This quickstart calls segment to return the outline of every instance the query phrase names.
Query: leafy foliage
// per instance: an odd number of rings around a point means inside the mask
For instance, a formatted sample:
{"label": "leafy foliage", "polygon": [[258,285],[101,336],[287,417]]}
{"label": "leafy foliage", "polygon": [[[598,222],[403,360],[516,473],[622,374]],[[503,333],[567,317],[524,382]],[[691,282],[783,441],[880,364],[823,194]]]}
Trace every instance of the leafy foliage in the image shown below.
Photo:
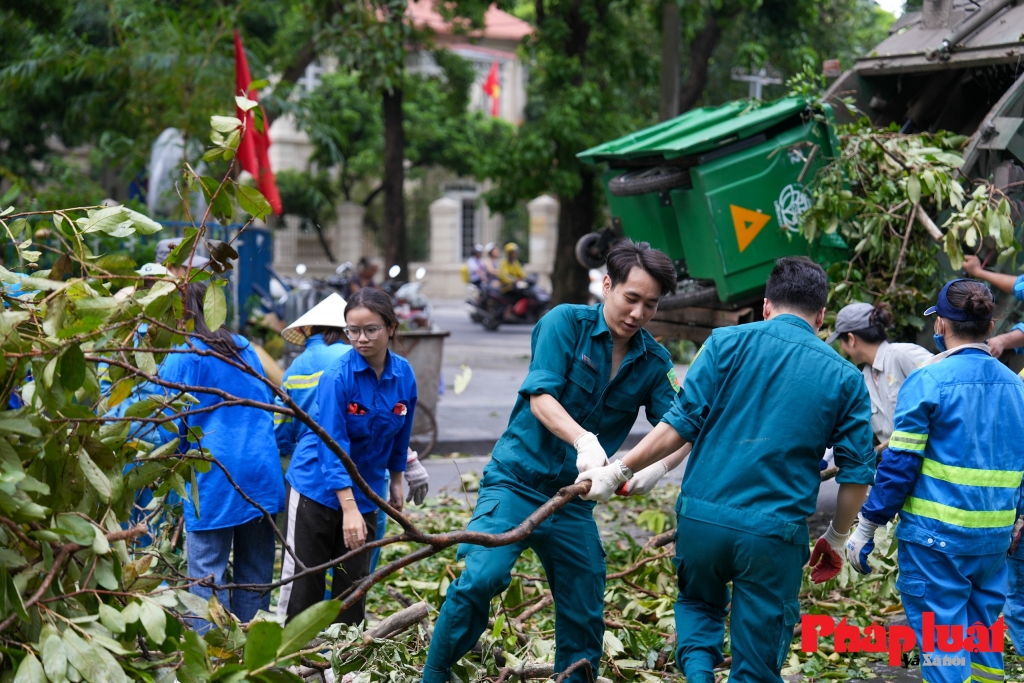
{"label": "leafy foliage", "polygon": [[[907,334],[923,327],[922,304],[933,299],[941,278],[939,254],[943,252],[952,270],[961,268],[965,246],[972,254],[986,245],[999,251],[1000,264],[1018,252],[1008,200],[987,182],[979,182],[972,190],[958,173],[966,137],[945,132],[902,135],[894,131],[877,131],[864,121],[838,130],[839,156],[819,172],[811,186],[812,204],[801,224],[801,232],[810,242],[824,234],[839,234],[853,250],[849,263],[835,263],[829,270],[831,284],[829,309],[834,311],[849,303],[861,301],[890,303],[897,327]],[[941,234],[935,222],[945,229]]]}

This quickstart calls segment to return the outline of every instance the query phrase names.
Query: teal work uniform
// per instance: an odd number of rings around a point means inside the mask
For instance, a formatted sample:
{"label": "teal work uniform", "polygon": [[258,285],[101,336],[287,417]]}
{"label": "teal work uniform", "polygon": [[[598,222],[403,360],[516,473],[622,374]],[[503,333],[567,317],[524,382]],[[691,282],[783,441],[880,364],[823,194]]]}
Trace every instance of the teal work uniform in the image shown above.
{"label": "teal work uniform", "polygon": [[[558,305],[535,326],[532,339],[532,361],[506,430],[494,449],[491,462],[484,469],[477,506],[467,530],[499,534],[517,526],[562,487],[572,484],[578,475],[575,448],[552,434],[531,412],[530,396],[542,394],[552,395],[579,425],[596,434],[607,454],[617,452],[630,430],[642,405],[653,425],[667,413],[678,388],[669,354],[643,329],[635,335],[616,375],[610,382],[613,344],[602,306]],[[524,542],[493,548],[464,544],[458,548],[458,557],[465,560],[465,569],[449,588],[434,631],[423,679],[424,683],[448,682],[452,666],[474,646],[486,626],[491,600],[509,586],[514,563],[525,548],[533,548],[543,564],[556,605],[556,669],[557,673],[585,656],[597,672],[602,650],[605,567],[603,548],[592,514],[594,503],[575,499],[539,526]],[[576,683],[586,680],[584,671],[578,669],[570,679]]]}
{"label": "teal work uniform", "polygon": [[799,616],[798,593],[810,546],[806,517],[814,513],[820,481],[819,462],[826,447],[834,447],[839,483],[872,484],[874,473],[870,400],[860,372],[816,336],[810,325],[797,316],[784,314],[767,321],[715,330],[690,365],[683,387],[665,421],[693,445],[676,508],[678,523],[676,550],[679,592],[676,608],[677,664],[690,683],[713,683],[713,668],[723,660],[724,620],[731,600],[731,678],[738,681],[777,681]]}

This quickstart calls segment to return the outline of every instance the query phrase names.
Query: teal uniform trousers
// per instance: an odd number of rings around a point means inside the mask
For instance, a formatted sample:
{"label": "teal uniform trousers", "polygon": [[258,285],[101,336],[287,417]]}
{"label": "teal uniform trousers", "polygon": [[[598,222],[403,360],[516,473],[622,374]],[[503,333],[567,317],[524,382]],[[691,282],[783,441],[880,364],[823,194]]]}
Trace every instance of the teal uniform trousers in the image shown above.
{"label": "teal uniform trousers", "polygon": [[[555,603],[557,651],[554,670],[561,671],[582,658],[590,660],[594,672],[598,672],[604,632],[603,602],[606,570],[602,545],[592,513],[593,503],[575,499],[543,523],[525,540],[515,544],[489,549],[474,545],[460,545],[457,556],[465,561],[466,567],[461,576],[449,587],[446,600],[435,627],[423,678],[424,683],[448,683],[450,666],[473,647],[487,626],[491,600],[509,587],[512,569],[519,556],[528,548],[533,549],[542,562]],[[485,469],[476,509],[467,531],[502,533],[518,525],[550,498],[550,494],[539,492],[527,486],[493,460]],[[585,673],[578,670],[569,680],[578,683],[587,681]]]}
{"label": "teal uniform trousers", "polygon": [[[575,448],[554,435],[532,414],[531,397],[541,394],[551,395],[580,426],[596,435],[606,453],[614,454],[626,438],[642,406],[653,425],[670,410],[678,385],[668,352],[643,329],[635,334],[616,374],[611,376],[613,344],[602,306],[559,305],[546,314],[533,330],[531,370],[522,384],[506,430],[494,448],[491,461],[485,469],[475,512],[468,530],[498,534],[514,528],[578,476]],[[450,585],[436,625],[423,676],[424,683],[448,683],[452,665],[471,650],[486,627],[491,600],[510,586],[510,573],[518,557],[529,547],[540,557],[553,595],[556,615],[556,674],[583,658],[589,659],[596,677],[602,652],[605,567],[603,549],[592,514],[594,503],[575,499],[539,526],[525,541],[502,547],[461,546],[457,554],[467,565],[457,580]],[[568,680],[583,683],[588,680],[585,671],[577,670]]]}

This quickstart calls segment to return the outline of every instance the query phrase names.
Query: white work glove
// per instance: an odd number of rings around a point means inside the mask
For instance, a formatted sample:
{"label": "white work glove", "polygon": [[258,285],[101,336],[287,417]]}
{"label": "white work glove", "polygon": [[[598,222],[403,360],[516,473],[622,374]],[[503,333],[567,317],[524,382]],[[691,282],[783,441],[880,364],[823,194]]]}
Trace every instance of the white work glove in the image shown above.
{"label": "white work glove", "polygon": [[407,461],[407,469],[405,475],[405,481],[407,482],[409,489],[406,502],[412,501],[417,505],[421,505],[426,497],[429,487],[429,476],[426,469],[418,459],[418,453],[415,451],[411,451]]}
{"label": "white work glove", "polygon": [[592,501],[607,502],[620,486],[628,480],[620,467],[620,462],[616,461],[610,464],[581,472],[575,482],[592,481],[590,492],[580,497],[585,500]]}
{"label": "white work glove", "polygon": [[646,495],[652,491],[660,480],[669,470],[664,461],[659,461],[635,473],[634,477],[621,485],[617,492],[620,496]]}
{"label": "white work glove", "polygon": [[602,467],[608,464],[608,458],[596,435],[590,432],[585,432],[573,442],[577,452],[577,468],[580,473],[593,469]]}
{"label": "white work glove", "polygon": [[811,570],[811,578],[813,583],[822,583],[836,577],[842,569],[844,546],[850,534],[838,534],[830,522],[829,527],[824,536],[820,537],[813,548],[809,563]]}
{"label": "white work glove", "polygon": [[875,531],[879,525],[865,519],[862,514],[858,518],[859,523],[846,543],[846,556],[852,567],[861,574],[870,574],[872,570],[868,562],[868,558],[875,548],[874,537]]}

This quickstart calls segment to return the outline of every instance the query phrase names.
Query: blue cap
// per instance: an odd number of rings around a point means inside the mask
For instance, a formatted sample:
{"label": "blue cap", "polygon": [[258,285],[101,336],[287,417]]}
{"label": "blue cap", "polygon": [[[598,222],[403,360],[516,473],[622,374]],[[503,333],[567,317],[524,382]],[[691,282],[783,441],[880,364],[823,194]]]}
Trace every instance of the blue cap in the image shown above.
{"label": "blue cap", "polygon": [[941,290],[938,296],[937,304],[927,309],[923,314],[927,316],[936,313],[943,318],[955,321],[991,321],[991,315],[987,317],[981,317],[970,315],[966,311],[954,307],[947,299],[947,293],[950,286],[958,282],[967,281],[972,281],[966,278],[959,278],[951,281],[945,284]]}

